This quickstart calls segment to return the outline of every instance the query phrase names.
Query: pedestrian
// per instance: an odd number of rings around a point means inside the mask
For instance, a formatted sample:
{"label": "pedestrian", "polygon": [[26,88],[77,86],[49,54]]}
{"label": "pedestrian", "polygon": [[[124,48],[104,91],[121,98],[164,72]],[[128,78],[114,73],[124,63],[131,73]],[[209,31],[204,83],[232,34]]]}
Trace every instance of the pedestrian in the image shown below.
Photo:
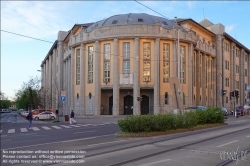
{"label": "pedestrian", "polygon": [[70,124],[72,124],[72,121],[76,123],[77,123],[74,118],[74,112],[75,111],[71,110],[70,119]]}
{"label": "pedestrian", "polygon": [[29,129],[31,129],[31,128],[33,117],[31,110],[29,110],[29,112],[27,116],[27,118],[29,122]]}

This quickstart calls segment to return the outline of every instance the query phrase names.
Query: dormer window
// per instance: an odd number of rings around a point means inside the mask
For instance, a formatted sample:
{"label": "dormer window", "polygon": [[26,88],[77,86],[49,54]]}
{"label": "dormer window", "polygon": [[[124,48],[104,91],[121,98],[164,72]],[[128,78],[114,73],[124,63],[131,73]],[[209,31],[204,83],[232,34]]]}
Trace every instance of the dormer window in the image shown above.
{"label": "dormer window", "polygon": [[138,18],[138,22],[143,22],[143,19],[142,18]]}
{"label": "dormer window", "polygon": [[164,21],[161,22],[165,25],[169,25]]}
{"label": "dormer window", "polygon": [[114,20],[113,19],[112,24],[117,24],[118,22],[118,20]]}

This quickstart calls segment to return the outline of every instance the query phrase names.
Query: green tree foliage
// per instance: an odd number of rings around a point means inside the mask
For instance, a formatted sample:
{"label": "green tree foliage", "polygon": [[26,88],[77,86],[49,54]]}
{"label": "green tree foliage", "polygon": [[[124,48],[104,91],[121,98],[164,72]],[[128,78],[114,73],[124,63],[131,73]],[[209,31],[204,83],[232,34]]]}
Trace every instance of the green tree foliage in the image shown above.
{"label": "green tree foliage", "polygon": [[40,91],[40,79],[37,77],[33,78],[32,76],[28,82],[24,82],[21,88],[16,93],[16,101],[18,109],[22,108],[29,109],[33,109],[38,108],[41,102]]}
{"label": "green tree foliage", "polygon": [[8,99],[3,92],[0,91],[0,108],[8,109],[11,105],[11,101],[9,100]]}

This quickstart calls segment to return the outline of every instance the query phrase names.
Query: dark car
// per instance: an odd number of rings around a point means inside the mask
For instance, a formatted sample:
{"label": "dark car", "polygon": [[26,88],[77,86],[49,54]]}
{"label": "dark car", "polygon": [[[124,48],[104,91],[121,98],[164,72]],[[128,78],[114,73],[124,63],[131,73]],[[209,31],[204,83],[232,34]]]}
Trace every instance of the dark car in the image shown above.
{"label": "dark car", "polygon": [[226,108],[224,107],[223,107],[220,109],[224,112],[224,116],[227,116],[228,114],[228,112]]}
{"label": "dark car", "polygon": [[204,106],[191,106],[193,107],[189,107],[184,110],[186,112],[194,111],[199,110],[207,111],[206,110],[208,109]]}
{"label": "dark car", "polygon": [[243,116],[244,114],[244,106],[238,106],[236,109],[237,115],[239,115]]}

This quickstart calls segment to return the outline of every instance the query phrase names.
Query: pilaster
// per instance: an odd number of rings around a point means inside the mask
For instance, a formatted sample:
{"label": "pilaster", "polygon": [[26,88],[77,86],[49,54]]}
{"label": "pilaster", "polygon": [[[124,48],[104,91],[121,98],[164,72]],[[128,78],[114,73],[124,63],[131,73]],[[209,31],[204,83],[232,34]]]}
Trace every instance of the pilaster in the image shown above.
{"label": "pilaster", "polygon": [[141,102],[137,101],[137,97],[141,96],[140,95],[140,73],[139,75],[140,71],[140,63],[139,59],[140,61],[139,52],[139,38],[135,38],[134,41],[134,76],[133,93],[133,102],[134,106],[133,113],[135,115],[139,115],[141,114],[140,107],[140,103]]}
{"label": "pilaster", "polygon": [[193,86],[194,88],[193,83],[193,69],[194,63],[193,65],[194,57],[193,58],[194,51],[193,44],[190,43],[188,49],[189,47],[188,52],[188,88],[189,86],[188,91],[187,97],[188,99],[188,103],[187,101],[188,106],[192,106],[193,104]]}
{"label": "pilaster", "polygon": [[113,41],[114,47],[114,52],[113,57],[114,61],[113,66],[114,64],[113,71],[113,115],[115,116],[119,115],[119,98],[120,94],[119,83],[119,64],[118,47],[118,39],[114,39]]}
{"label": "pilaster", "polygon": [[83,116],[84,115],[86,114],[85,109],[85,81],[86,83],[85,78],[85,72],[87,73],[87,69],[86,71],[84,70],[85,68],[85,57],[86,57],[85,53],[86,53],[85,49],[85,45],[83,44],[81,44],[80,49],[80,94],[79,92],[80,100],[80,110]]}
{"label": "pilaster", "polygon": [[160,46],[160,39],[156,38],[158,39],[155,39],[154,50],[154,62],[153,60],[154,64],[154,114],[159,114],[160,112],[160,103],[159,105],[160,98],[159,100],[160,95],[159,90],[160,85],[159,82],[160,84],[159,80],[160,82],[160,77],[159,72],[160,74],[159,68]]}
{"label": "pilaster", "polygon": [[71,101],[70,99],[71,103],[71,109],[69,110],[75,110],[75,105],[74,100],[75,102],[74,97],[74,88],[76,83],[75,76],[75,71],[74,73],[75,69],[74,71],[75,67],[75,50],[72,46],[71,48],[71,77],[70,81],[71,79],[70,84],[71,82],[70,89],[71,89],[70,91],[71,97]]}
{"label": "pilaster", "polygon": [[100,73],[100,45],[99,41],[95,41],[95,55],[94,53],[95,57],[94,56],[95,60],[94,75],[95,80],[94,81],[95,91],[94,104],[95,102],[94,107],[95,115],[100,115],[101,111],[100,113],[100,107],[101,95],[100,80],[101,80],[100,77],[101,76]]}
{"label": "pilaster", "polygon": [[201,69],[202,69],[201,84],[201,88],[202,94],[201,96],[202,102],[201,102],[204,107],[206,104],[206,84],[207,86],[206,77],[206,54],[202,54],[201,59],[202,57],[202,64]]}
{"label": "pilaster", "polygon": [[200,83],[201,85],[200,81],[201,77],[200,79],[200,71],[201,73],[200,68],[200,57],[201,59],[200,51],[198,51],[196,55],[196,105],[200,105]]}

